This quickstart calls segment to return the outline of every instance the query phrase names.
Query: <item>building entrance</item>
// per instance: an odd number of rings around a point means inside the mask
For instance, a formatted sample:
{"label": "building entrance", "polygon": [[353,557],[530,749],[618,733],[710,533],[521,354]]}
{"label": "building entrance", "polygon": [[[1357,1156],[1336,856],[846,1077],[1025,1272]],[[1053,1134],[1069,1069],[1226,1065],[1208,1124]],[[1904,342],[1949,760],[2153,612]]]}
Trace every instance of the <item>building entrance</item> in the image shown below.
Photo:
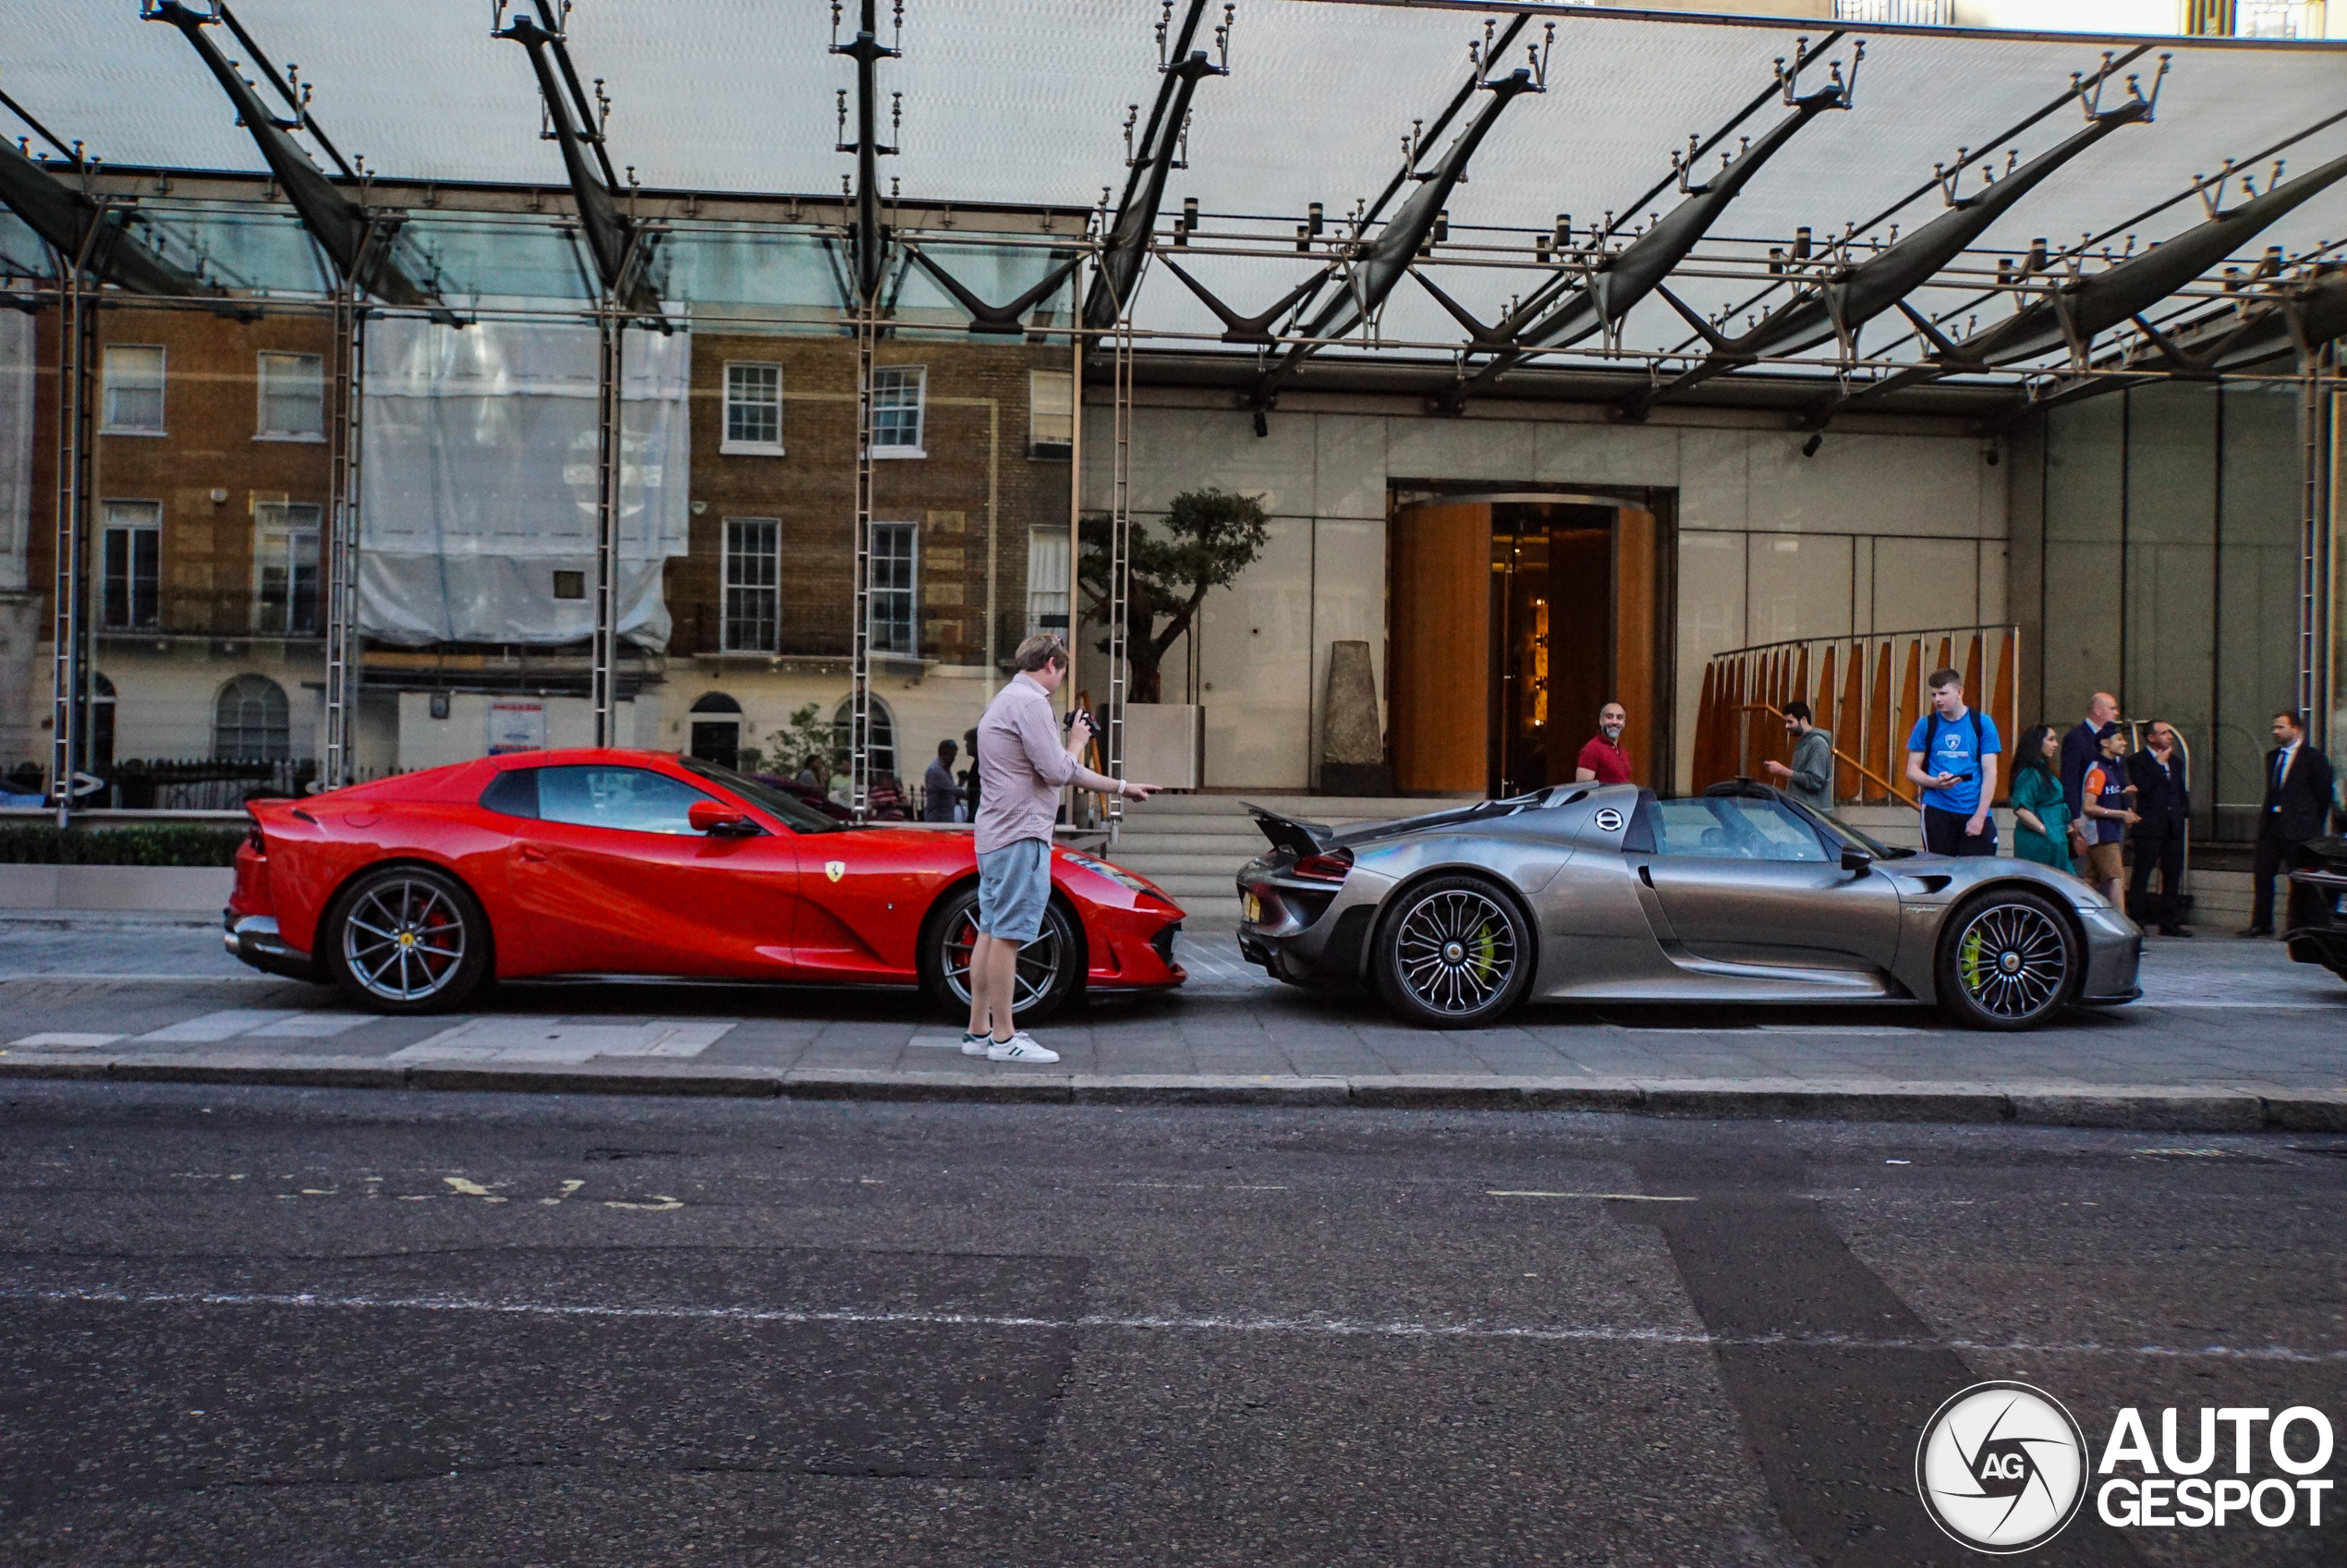
{"label": "building entrance", "polygon": [[1396,788],[1405,792],[1478,791],[1502,796],[1573,780],[1579,748],[1595,733],[1598,710],[1607,700],[1621,700],[1632,715],[1624,742],[1641,783],[1668,777],[1667,662],[1659,645],[1668,619],[1657,504],[1627,498],[1583,493],[1523,493],[1441,498],[1401,506],[1391,529],[1389,617],[1392,742]]}

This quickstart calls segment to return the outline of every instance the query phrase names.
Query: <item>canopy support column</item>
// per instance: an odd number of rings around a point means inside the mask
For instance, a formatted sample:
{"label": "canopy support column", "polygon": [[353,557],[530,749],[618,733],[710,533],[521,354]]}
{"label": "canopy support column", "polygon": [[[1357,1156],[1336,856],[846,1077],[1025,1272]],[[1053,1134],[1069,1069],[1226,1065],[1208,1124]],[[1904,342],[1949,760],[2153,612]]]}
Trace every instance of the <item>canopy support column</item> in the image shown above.
{"label": "canopy support column", "polygon": [[2333,632],[2331,608],[2335,487],[2337,480],[2337,349],[2326,344],[2302,359],[2301,379],[2304,500],[2298,590],[2297,679],[2292,701],[2308,723],[2313,740],[2328,748],[2331,741]]}
{"label": "canopy support column", "polygon": [[344,275],[334,296],[333,406],[328,426],[332,518],[326,579],[324,762],[319,788],[334,789],[357,782],[354,729],[363,667],[358,609],[361,456],[366,310],[360,301],[358,281],[384,238],[384,229],[371,216],[355,264]]}

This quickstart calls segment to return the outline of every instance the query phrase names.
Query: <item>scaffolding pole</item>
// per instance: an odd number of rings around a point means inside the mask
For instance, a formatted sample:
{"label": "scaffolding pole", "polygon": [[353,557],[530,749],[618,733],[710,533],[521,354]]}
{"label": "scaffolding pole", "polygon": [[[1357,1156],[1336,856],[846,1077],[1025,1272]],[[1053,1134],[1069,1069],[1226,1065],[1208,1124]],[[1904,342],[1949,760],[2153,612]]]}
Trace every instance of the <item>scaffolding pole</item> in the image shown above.
{"label": "scaffolding pole", "polygon": [[53,250],[59,291],[57,495],[52,603],[53,692],[51,789],[57,827],[67,828],[88,761],[91,675],[89,592],[90,508],[94,432],[91,395],[91,369],[95,355],[96,289],[82,281],[91,252],[106,224],[103,205],[86,231],[79,255]]}
{"label": "scaffolding pole", "polygon": [[850,807],[856,821],[865,820],[869,804],[870,724],[870,587],[874,411],[873,376],[878,326],[876,299],[863,299],[856,307],[857,413],[853,529],[852,621],[850,660]]}
{"label": "scaffolding pole", "polygon": [[[1125,775],[1125,720],[1129,676],[1129,600],[1132,535],[1130,460],[1134,363],[1131,319],[1128,308],[1121,310],[1113,336],[1112,497],[1110,579],[1108,760],[1108,775],[1122,782]],[[1121,792],[1107,800],[1111,845],[1120,842],[1125,799]]]}
{"label": "scaffolding pole", "polygon": [[[356,781],[354,730],[361,669],[357,611],[365,316],[354,280],[347,276],[334,296],[334,414],[330,425],[330,490],[333,510],[327,576],[324,768],[320,788],[337,789]],[[375,239],[371,224],[369,240],[361,247],[361,266]]]}
{"label": "scaffolding pole", "polygon": [[623,335],[626,323],[615,300],[607,290],[599,309],[598,464],[595,617],[590,687],[594,717],[594,744],[600,748],[615,745],[615,689],[617,657],[618,536],[623,443],[622,417]]}

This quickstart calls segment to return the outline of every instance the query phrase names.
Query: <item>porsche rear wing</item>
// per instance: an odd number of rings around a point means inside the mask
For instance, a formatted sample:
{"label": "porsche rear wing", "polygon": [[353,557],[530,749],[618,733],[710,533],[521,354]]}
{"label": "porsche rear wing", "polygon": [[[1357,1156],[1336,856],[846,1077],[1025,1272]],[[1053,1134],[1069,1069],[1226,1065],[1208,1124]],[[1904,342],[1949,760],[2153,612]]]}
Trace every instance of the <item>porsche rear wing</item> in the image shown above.
{"label": "porsche rear wing", "polygon": [[1243,803],[1274,849],[1287,849],[1299,858],[1323,852],[1334,842],[1334,830],[1328,825],[1303,821],[1283,816],[1250,803]]}

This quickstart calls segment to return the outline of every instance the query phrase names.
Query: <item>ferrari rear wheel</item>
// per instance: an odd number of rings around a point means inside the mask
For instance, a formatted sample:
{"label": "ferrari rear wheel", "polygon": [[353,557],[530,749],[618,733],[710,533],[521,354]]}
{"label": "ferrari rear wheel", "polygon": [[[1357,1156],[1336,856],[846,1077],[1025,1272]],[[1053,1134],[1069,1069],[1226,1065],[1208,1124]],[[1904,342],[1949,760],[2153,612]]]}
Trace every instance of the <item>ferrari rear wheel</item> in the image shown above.
{"label": "ferrari rear wheel", "polygon": [[1382,999],[1393,1011],[1421,1027],[1440,1028],[1473,1027],[1495,1022],[1516,1004],[1529,982],[1534,954],[1528,924],[1512,898],[1483,878],[1463,875],[1439,878],[1410,889],[1387,910],[1372,954],[1372,978]]}
{"label": "ferrari rear wheel", "polygon": [[319,931],[335,983],[352,1001],[384,1013],[424,1013],[458,1007],[477,991],[488,970],[487,921],[467,890],[453,878],[427,867],[392,867],[361,876],[336,902]]}
{"label": "ferrari rear wheel", "polygon": [[[1017,957],[1013,1003],[1015,1021],[1022,1027],[1042,1023],[1064,1008],[1083,985],[1084,951],[1071,916],[1055,897],[1049,902],[1039,935],[1021,948]],[[966,1024],[970,1003],[968,967],[977,935],[977,889],[973,884],[947,896],[925,923],[918,961],[923,990],[942,1012]]]}
{"label": "ferrari rear wheel", "polygon": [[1943,930],[1938,960],[1938,990],[1941,1005],[1956,1021],[1976,1028],[2005,1031],[2027,1028],[2048,1021],[2071,1002],[2083,974],[2081,948],[2065,918],[2050,900],[2029,891],[2013,889],[1993,892],[1956,910]]}

